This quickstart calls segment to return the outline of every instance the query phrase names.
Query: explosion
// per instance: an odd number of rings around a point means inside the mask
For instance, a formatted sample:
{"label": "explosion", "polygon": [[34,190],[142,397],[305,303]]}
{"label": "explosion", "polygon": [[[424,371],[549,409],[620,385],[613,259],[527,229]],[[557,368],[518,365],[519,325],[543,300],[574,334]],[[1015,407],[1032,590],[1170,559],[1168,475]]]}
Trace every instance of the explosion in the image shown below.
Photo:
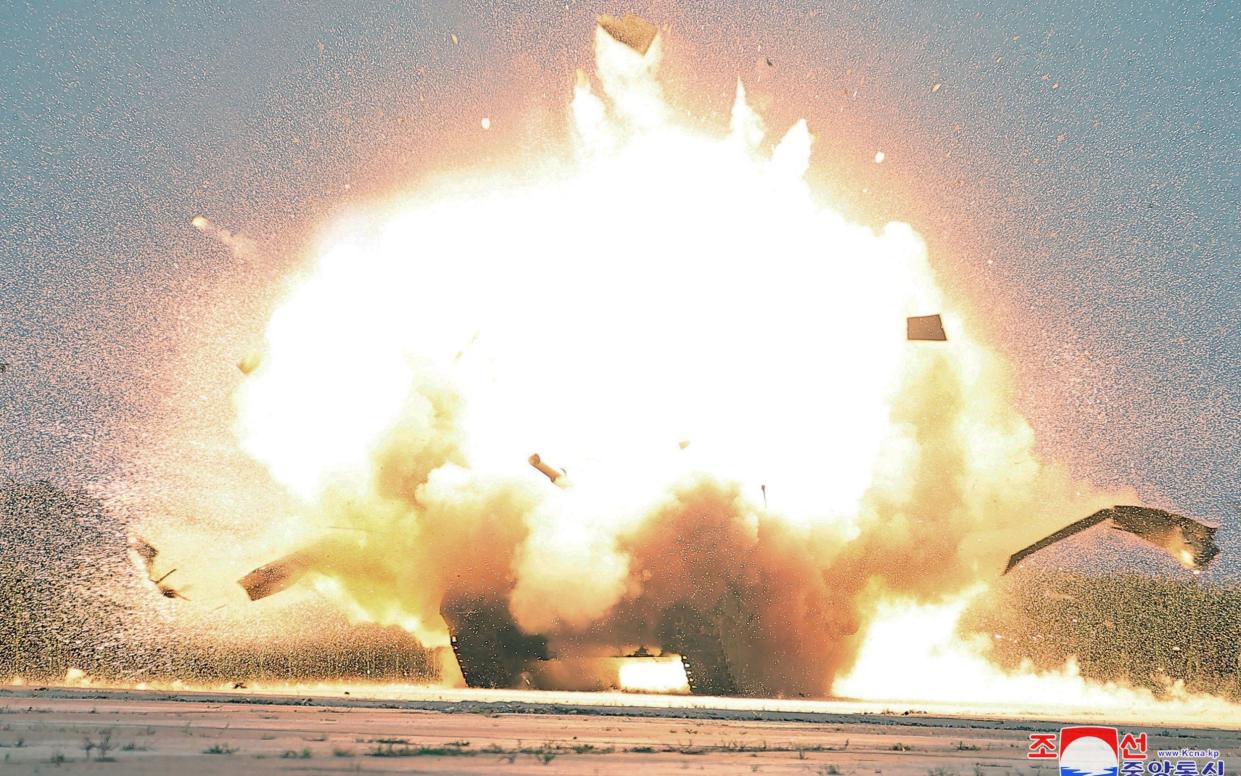
{"label": "explosion", "polygon": [[[1006,367],[970,330],[968,312],[939,288],[922,241],[909,226],[893,222],[878,232],[847,220],[804,181],[814,137],[802,121],[772,139],[739,82],[728,127],[712,133],[669,104],[657,76],[663,40],[636,21],[605,20],[595,31],[595,77],[579,72],[571,106],[572,153],[523,159],[509,169],[458,172],[437,185],[345,219],[321,236],[311,269],[269,320],[266,347],[239,392],[237,430],[244,448],[302,503],[299,512],[273,526],[265,546],[296,557],[311,572],[305,580],[359,621],[401,625],[428,647],[445,647],[453,601],[484,599],[506,610],[521,633],[547,635],[551,647],[659,647],[686,616],[722,622],[739,684],[750,693],[823,695],[858,662],[858,650],[899,602],[935,606],[952,602],[999,574],[1009,553],[1074,517],[1126,499],[1085,486],[1034,456],[1032,431],[1013,406]],[[907,342],[906,317],[942,312],[947,342]],[[861,673],[844,689],[866,695]],[[667,686],[666,668],[656,667],[654,685]]]}

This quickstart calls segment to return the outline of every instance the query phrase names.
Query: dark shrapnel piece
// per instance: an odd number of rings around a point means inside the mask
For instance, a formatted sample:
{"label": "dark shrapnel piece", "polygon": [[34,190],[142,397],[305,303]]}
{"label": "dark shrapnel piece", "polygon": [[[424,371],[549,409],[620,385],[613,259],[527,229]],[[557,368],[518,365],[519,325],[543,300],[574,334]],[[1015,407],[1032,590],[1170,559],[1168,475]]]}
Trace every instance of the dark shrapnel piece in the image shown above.
{"label": "dark shrapnel piece", "polygon": [[947,337],[939,314],[921,316],[912,316],[907,318],[907,341],[947,341]]}
{"label": "dark shrapnel piece", "polygon": [[1195,519],[1156,509],[1137,506],[1120,505],[1101,510],[1068,526],[1021,550],[1011,556],[1004,573],[1009,571],[1025,558],[1042,549],[1099,524],[1110,521],[1112,528],[1131,533],[1148,542],[1165,550],[1185,566],[1195,570],[1205,567],[1220,552],[1213,536],[1218,529]]}
{"label": "dark shrapnel piece", "polygon": [[174,568],[164,573],[157,578],[154,571],[155,560],[159,553],[158,549],[139,535],[132,535],[129,540],[129,548],[135,560],[141,567],[147,579],[158,591],[164,598],[188,600],[180,591],[164,582],[178,569]]}
{"label": "dark shrapnel piece", "polygon": [[158,555],[158,549],[141,537],[136,535],[131,535],[129,543],[130,550],[134,553],[137,560],[149,578],[153,571],[153,567],[155,559]]}

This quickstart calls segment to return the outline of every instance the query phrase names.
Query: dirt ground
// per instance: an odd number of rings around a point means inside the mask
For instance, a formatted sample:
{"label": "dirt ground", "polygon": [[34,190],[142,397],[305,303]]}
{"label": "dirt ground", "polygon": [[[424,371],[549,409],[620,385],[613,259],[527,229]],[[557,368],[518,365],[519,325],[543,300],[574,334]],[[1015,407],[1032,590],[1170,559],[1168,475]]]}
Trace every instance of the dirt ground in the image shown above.
{"label": "dirt ground", "polygon": [[[1054,762],[1040,766],[1026,758],[1028,733],[1058,730],[1061,722],[820,711],[779,711],[643,705],[639,696],[632,706],[596,706],[527,700],[406,701],[200,693],[11,687],[0,689],[0,774],[104,773],[121,774],[415,773],[464,774],[683,774],[689,772],[787,774],[916,774],[920,776],[999,776],[1003,774],[1056,773]],[[1189,747],[1219,749],[1232,773],[1241,765],[1241,732],[1200,728],[1147,727],[1152,749]]]}

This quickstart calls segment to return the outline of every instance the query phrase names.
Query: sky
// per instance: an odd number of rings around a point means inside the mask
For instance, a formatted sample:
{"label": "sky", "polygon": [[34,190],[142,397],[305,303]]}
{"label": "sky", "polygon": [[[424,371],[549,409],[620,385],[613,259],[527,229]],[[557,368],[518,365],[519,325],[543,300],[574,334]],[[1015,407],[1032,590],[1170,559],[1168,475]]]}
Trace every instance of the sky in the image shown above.
{"label": "sky", "polygon": [[[1103,486],[1132,485],[1147,503],[1222,522],[1221,543],[1241,551],[1241,528],[1241,196],[1241,3],[911,2],[742,2],[494,3],[6,3],[0,14],[0,363],[0,473],[104,489],[132,464],[134,445],[159,433],[170,402],[202,401],[203,417],[225,417],[235,354],[245,351],[322,224],[333,216],[461,164],[482,164],[541,146],[560,125],[576,67],[588,66],[594,16],[633,10],[664,26],[670,87],[705,124],[723,127],[738,76],[774,127],[805,117],[817,139],[810,177],[840,208],[866,224],[905,220],[923,235],[945,287],[970,301],[980,327],[1014,365],[1018,396],[1046,457]],[[189,225],[199,213],[260,245],[260,257],[239,258]]]}

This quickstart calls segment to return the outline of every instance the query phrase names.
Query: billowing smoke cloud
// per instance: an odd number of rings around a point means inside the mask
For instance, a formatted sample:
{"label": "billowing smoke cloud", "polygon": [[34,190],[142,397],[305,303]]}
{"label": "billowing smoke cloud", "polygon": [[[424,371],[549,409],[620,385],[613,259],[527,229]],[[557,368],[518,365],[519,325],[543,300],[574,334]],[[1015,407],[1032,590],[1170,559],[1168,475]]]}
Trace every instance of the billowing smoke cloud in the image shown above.
{"label": "billowing smoke cloud", "polygon": [[760,512],[742,498],[736,488],[708,481],[686,486],[648,517],[638,532],[621,542],[631,558],[631,598],[618,608],[616,623],[622,631],[634,632],[639,622],[656,626],[647,638],[659,644],[671,622],[687,609],[693,617],[705,613],[720,623],[725,651],[741,689],[764,694],[827,693],[833,668],[843,662],[860,624],[852,580],[838,585],[826,565],[840,547],[838,537],[793,528]]}
{"label": "billowing smoke cloud", "polygon": [[514,554],[529,535],[528,516],[538,500],[530,484],[480,477],[465,466],[458,445],[457,407],[459,400],[451,391],[423,384],[411,391],[400,413],[400,419],[380,443],[372,462],[374,477],[365,491],[349,485],[328,486],[316,507],[327,535],[298,550],[297,559],[323,575],[327,592],[358,604],[360,617],[403,626],[418,635],[427,647],[446,644],[440,618],[441,603],[448,597],[461,596],[506,599],[514,586]]}
{"label": "billowing smoke cloud", "polygon": [[[729,134],[719,138],[690,128],[664,99],[655,76],[660,40],[640,54],[597,30],[599,95],[581,75],[573,105],[573,158],[526,159],[502,173],[457,172],[448,183],[343,223],[322,237],[314,270],[272,317],[265,356],[239,395],[239,431],[244,447],[304,502],[304,511],[267,543],[312,558],[312,584],[358,619],[405,626],[427,645],[445,645],[444,601],[470,595],[505,601],[518,626],[567,644],[660,645],[679,617],[698,617],[719,624],[743,689],[769,693],[824,693],[851,661],[877,603],[895,596],[933,602],[997,575],[1008,552],[1113,498],[1084,489],[1034,457],[1031,430],[1012,407],[1003,366],[970,336],[966,319],[942,299],[917,235],[897,223],[876,234],[822,205],[803,181],[812,137],[800,122],[767,152],[762,123],[738,88]],[[904,316],[943,311],[947,343],[906,343]],[[533,451],[567,472],[554,483],[524,463]]]}

